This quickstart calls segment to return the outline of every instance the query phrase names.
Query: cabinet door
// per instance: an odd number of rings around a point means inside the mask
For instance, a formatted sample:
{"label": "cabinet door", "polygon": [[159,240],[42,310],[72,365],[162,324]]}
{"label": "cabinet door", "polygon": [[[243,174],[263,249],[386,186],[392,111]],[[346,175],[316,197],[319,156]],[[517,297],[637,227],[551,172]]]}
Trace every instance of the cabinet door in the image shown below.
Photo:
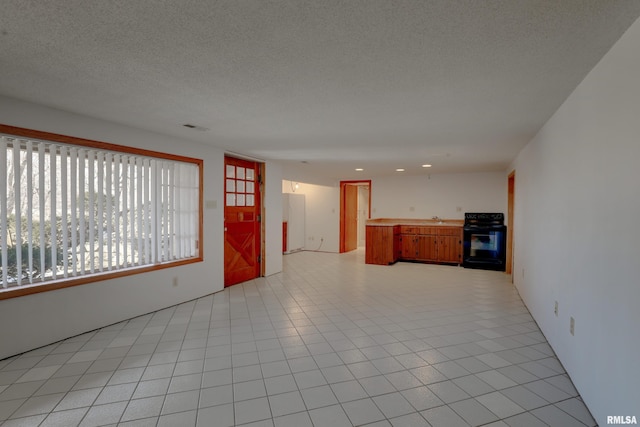
{"label": "cabinet door", "polygon": [[431,261],[437,261],[437,240],[436,236],[428,235],[417,235],[416,238],[417,253],[416,257],[420,260]]}
{"label": "cabinet door", "polygon": [[462,259],[462,247],[460,238],[457,236],[439,236],[438,239],[438,261],[442,262],[453,263],[461,263]]}
{"label": "cabinet door", "polygon": [[394,251],[395,237],[392,227],[388,227],[366,226],[366,238],[365,261],[368,264],[376,264],[387,265],[396,261],[396,255]]}
{"label": "cabinet door", "polygon": [[416,235],[410,234],[401,234],[400,237],[401,258],[406,259],[416,259],[417,255],[416,242]]}

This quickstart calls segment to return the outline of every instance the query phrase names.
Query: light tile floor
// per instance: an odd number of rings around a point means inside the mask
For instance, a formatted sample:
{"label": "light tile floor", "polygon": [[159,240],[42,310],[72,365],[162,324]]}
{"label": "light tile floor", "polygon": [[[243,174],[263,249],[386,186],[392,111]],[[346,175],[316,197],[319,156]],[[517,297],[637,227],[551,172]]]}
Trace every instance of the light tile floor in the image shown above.
{"label": "light tile floor", "polygon": [[324,426],[511,426],[595,426],[595,422],[515,290],[503,273],[446,266],[402,263],[391,266],[365,265],[362,250],[343,255],[305,252],[285,256],[284,273],[238,285],[218,293],[126,321],[8,359],[0,361],[0,425],[5,426],[225,426],[240,425],[285,427]]}

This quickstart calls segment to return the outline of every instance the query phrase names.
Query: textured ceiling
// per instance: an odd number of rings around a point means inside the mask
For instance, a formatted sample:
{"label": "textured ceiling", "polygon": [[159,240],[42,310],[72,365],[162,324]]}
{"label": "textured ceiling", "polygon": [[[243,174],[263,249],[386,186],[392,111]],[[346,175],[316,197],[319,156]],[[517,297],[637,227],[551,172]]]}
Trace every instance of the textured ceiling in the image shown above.
{"label": "textured ceiling", "polygon": [[[263,159],[287,160],[310,171],[336,178],[370,177],[393,173],[398,166],[410,173],[423,173],[421,163],[434,164],[430,172],[503,170],[507,165],[640,14],[640,1],[564,0],[466,0],[318,0],[272,1],[268,0],[102,1],[70,0],[3,0],[0,21],[0,94],[77,113],[213,145],[235,152]],[[205,127],[207,132],[184,128],[184,123]],[[366,169],[357,175],[355,167]]]}

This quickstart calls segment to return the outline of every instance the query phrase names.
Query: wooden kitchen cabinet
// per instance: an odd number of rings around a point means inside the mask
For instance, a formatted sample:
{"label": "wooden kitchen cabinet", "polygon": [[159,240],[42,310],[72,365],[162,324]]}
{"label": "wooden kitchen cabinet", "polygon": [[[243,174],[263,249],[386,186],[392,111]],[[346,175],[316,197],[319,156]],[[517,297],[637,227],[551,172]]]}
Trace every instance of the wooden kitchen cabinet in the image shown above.
{"label": "wooden kitchen cabinet", "polygon": [[438,239],[438,257],[436,261],[446,263],[453,263],[460,264],[462,260],[461,242],[459,238],[450,236],[439,236]]}
{"label": "wooden kitchen cabinet", "polygon": [[[392,220],[383,220],[379,223],[367,224],[366,229],[366,244],[365,263],[374,264],[388,265],[400,260],[423,262],[432,262],[452,264],[462,264],[462,223],[454,225],[433,225],[434,222],[427,220],[413,220],[411,224],[403,224],[399,221],[391,225],[385,221],[394,221]],[[453,219],[446,222],[456,224]]]}
{"label": "wooden kitchen cabinet", "polygon": [[437,238],[435,235],[415,234],[400,234],[401,248],[401,258],[409,260],[430,261],[437,261]]}
{"label": "wooden kitchen cabinet", "polygon": [[417,260],[424,261],[437,261],[438,255],[438,250],[436,237],[432,235],[418,235],[417,238]]}
{"label": "wooden kitchen cabinet", "polygon": [[462,260],[462,229],[458,227],[441,227],[437,232],[437,250],[438,254],[437,258],[437,262],[461,264]]}
{"label": "wooden kitchen cabinet", "polygon": [[417,245],[415,235],[411,234],[406,234],[402,233],[404,234],[400,234],[400,258],[405,259],[415,259],[417,255]]}
{"label": "wooden kitchen cabinet", "polygon": [[401,252],[400,248],[399,227],[395,226],[366,226],[366,239],[365,262],[369,264],[378,264],[387,265],[396,262]]}

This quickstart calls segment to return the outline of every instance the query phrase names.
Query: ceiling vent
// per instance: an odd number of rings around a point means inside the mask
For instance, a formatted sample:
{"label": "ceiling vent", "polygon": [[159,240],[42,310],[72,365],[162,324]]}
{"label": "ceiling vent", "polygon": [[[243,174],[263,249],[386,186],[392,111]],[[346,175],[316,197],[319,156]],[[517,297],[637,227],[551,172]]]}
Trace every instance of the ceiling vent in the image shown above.
{"label": "ceiling vent", "polygon": [[207,131],[209,131],[209,129],[204,127],[191,124],[183,124],[183,126],[188,128],[204,132]]}

